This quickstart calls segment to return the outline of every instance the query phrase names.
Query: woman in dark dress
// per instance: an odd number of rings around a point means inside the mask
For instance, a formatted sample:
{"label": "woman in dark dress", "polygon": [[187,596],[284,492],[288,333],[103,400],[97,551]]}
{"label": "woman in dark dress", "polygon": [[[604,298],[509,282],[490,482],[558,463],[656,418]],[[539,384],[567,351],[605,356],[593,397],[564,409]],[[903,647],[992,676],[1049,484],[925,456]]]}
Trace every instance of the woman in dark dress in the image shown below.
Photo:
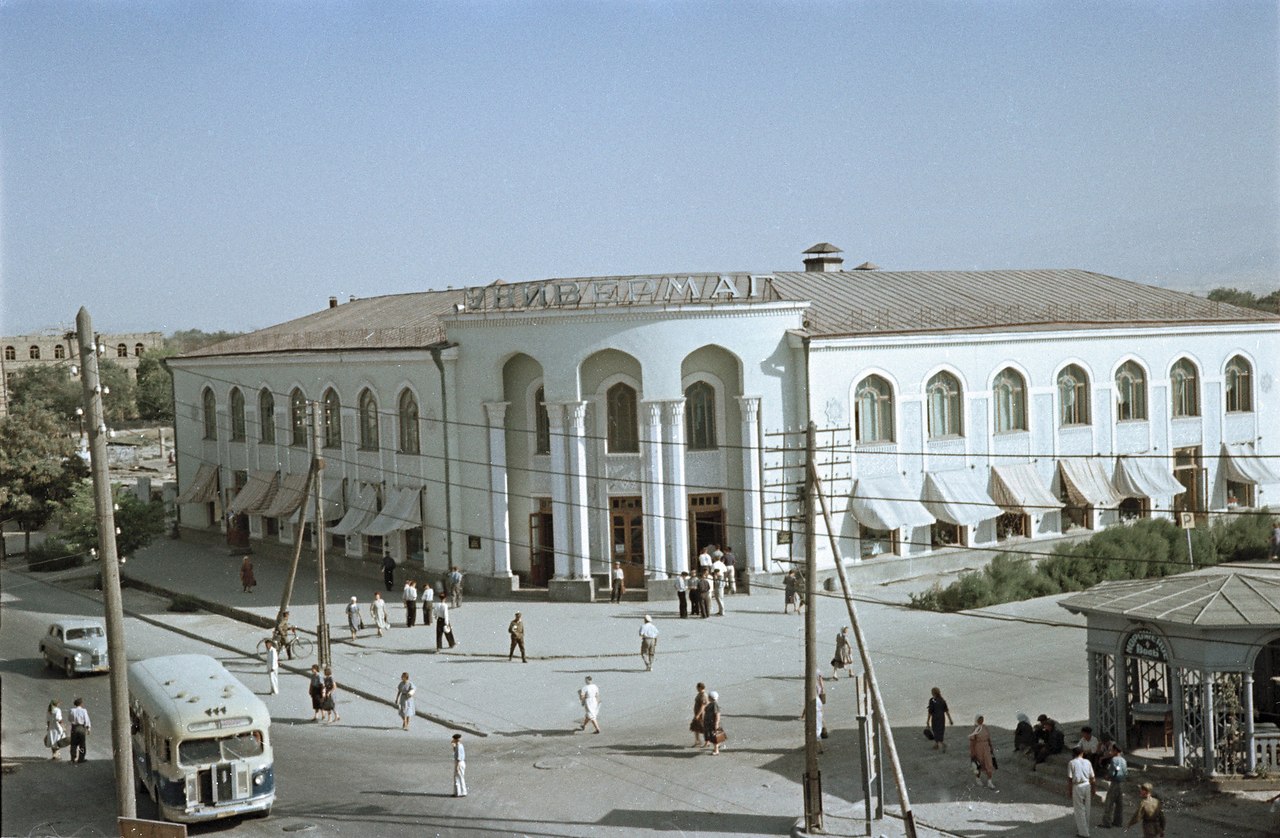
{"label": "woman in dark dress", "polygon": [[704,683],[699,682],[696,686],[697,690],[693,707],[693,717],[688,729],[694,734],[694,746],[699,747],[703,746],[702,735],[704,728],[703,714],[705,706],[709,700]]}
{"label": "woman in dark dress", "polygon": [[703,708],[702,714],[704,723],[704,740],[713,746],[712,755],[720,755],[720,744],[716,739],[715,734],[721,727],[721,716],[717,692],[713,691],[708,696],[709,700]]}
{"label": "woman in dark dress", "polygon": [[953,724],[947,703],[943,697],[939,688],[935,686],[931,689],[932,694],[927,707],[927,725],[933,734],[934,744],[934,749],[940,749],[946,752],[945,735],[945,728],[947,724]]}
{"label": "woman in dark dress", "polygon": [[322,710],[324,699],[324,679],[320,672],[320,668],[318,664],[313,664],[311,670],[309,685],[309,693],[313,710],[313,720],[321,718]]}
{"label": "woman in dark dress", "polygon": [[325,667],[324,672],[321,709],[326,721],[332,722],[341,721],[336,709],[334,695],[336,688],[336,683],[332,675],[332,667]]}

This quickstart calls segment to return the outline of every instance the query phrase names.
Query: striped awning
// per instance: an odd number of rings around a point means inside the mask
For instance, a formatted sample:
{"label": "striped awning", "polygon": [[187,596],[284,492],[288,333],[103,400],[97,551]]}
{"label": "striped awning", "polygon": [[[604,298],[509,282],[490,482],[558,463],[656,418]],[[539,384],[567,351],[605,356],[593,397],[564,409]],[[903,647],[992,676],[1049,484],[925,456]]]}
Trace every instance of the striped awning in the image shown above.
{"label": "striped awning", "polygon": [[1079,506],[1110,507],[1118,506],[1125,497],[1112,483],[1102,462],[1095,458],[1080,459],[1072,458],[1059,461],[1063,482],[1072,504]]}
{"label": "striped awning", "polygon": [[208,503],[217,500],[219,488],[218,484],[219,472],[218,465],[204,463],[199,466],[194,479],[182,493],[175,499],[175,503],[180,504]]}
{"label": "striped awning", "polygon": [[250,514],[260,514],[271,505],[278,483],[278,474],[273,471],[251,471],[245,486],[238,492],[228,506],[228,515]]}
{"label": "striped awning", "polygon": [[1064,504],[1051,493],[1040,477],[1033,463],[996,466],[991,468],[991,495],[999,507],[1008,512],[1029,515],[1042,515],[1046,512],[1062,508]]}
{"label": "striped awning", "polygon": [[402,488],[393,490],[388,501],[375,519],[363,529],[363,534],[370,536],[384,536],[393,532],[421,526],[422,522],[420,497],[421,493],[419,488]]}
{"label": "striped awning", "polygon": [[[343,518],[347,509],[344,500],[344,479],[341,475],[325,476],[322,482],[324,517],[325,522],[338,520]],[[314,496],[307,502],[304,514],[304,523],[313,523],[315,518]]]}
{"label": "striped awning", "polygon": [[1256,450],[1252,444],[1224,444],[1222,448],[1222,458],[1221,463],[1228,480],[1238,483],[1253,484],[1269,484],[1280,483],[1280,476],[1272,465],[1257,455]]}
{"label": "striped awning", "polygon": [[289,516],[296,512],[304,498],[303,492],[307,484],[307,473],[301,474],[288,474],[283,476],[280,482],[279,487],[270,506],[261,513],[263,517],[282,518]]}
{"label": "striped awning", "polygon": [[362,534],[364,530],[377,516],[377,487],[370,484],[359,484],[355,489],[351,504],[341,521],[328,531],[334,535],[348,536]]}

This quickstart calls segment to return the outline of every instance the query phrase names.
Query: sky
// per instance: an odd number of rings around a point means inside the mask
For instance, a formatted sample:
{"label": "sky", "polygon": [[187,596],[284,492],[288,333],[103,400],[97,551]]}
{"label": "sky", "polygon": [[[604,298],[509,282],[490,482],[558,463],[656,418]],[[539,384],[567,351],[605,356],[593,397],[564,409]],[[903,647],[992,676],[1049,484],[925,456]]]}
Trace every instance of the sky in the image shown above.
{"label": "sky", "polygon": [[1147,2],[536,2],[78,2],[0,1],[0,335],[69,328],[83,304],[100,331],[250,330],[325,308],[328,299],[556,277],[654,273],[798,270],[803,249],[823,240],[843,247],[848,268],[869,260],[886,269],[1080,268],[1188,291],[1231,286],[1266,292],[1280,285],[1280,19],[1275,2],[1158,0]]}

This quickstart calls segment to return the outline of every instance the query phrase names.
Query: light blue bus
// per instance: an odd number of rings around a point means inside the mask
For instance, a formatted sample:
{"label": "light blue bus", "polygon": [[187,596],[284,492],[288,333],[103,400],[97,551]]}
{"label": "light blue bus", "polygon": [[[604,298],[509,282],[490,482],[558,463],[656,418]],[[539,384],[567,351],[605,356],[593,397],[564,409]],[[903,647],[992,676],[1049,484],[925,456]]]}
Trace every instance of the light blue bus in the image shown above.
{"label": "light blue bus", "polygon": [[245,814],[269,815],[275,799],[273,759],[269,736],[270,717],[266,704],[214,659],[204,655],[173,655],[137,661],[129,666],[128,679],[135,785],[155,800],[161,817],[174,822],[198,822]]}

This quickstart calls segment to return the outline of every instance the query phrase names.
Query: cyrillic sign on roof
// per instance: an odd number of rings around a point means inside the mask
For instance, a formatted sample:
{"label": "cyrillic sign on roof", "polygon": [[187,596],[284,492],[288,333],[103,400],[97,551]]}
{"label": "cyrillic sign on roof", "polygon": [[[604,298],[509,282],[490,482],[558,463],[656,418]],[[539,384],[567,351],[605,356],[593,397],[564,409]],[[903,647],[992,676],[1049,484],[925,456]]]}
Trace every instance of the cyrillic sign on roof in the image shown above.
{"label": "cyrillic sign on roof", "polygon": [[653,305],[730,302],[763,299],[770,288],[771,275],[735,274],[627,277],[565,280],[474,287],[465,290],[465,311],[541,309],[564,307],[587,307],[621,305]]}

